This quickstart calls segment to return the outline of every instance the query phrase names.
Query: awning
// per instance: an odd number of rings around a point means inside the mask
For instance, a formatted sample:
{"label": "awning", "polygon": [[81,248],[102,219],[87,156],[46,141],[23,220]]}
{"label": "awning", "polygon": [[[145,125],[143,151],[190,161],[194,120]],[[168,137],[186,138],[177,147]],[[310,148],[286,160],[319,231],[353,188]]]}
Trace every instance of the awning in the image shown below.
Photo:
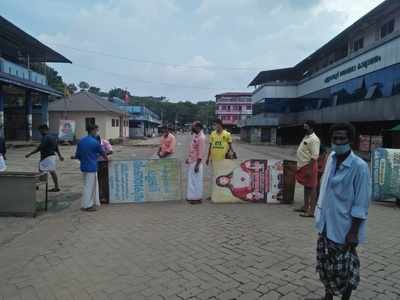
{"label": "awning", "polygon": [[56,90],[49,86],[38,84],[34,82],[27,80],[22,79],[8,74],[6,73],[0,72],[0,83],[10,84],[16,86],[28,89],[33,90],[46,94],[56,96],[63,96],[63,93]]}
{"label": "awning", "polygon": [[386,131],[393,132],[400,132],[400,124],[396,126]]}
{"label": "awning", "polygon": [[12,57],[19,56],[25,56],[29,55],[30,59],[30,62],[50,62],[71,63],[71,61],[62,55],[42,43],[0,15],[0,49],[3,55],[7,55]]}

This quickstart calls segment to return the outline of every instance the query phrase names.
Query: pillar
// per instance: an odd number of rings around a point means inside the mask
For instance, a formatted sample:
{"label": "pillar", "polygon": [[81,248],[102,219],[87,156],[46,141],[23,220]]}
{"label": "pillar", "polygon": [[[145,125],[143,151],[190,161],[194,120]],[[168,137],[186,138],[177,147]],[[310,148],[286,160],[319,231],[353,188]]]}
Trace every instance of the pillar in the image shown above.
{"label": "pillar", "polygon": [[42,95],[41,102],[42,107],[41,112],[41,124],[45,124],[49,126],[49,121],[48,104],[49,100],[48,99],[48,95],[46,94],[44,95]]}
{"label": "pillar", "polygon": [[29,90],[27,90],[25,96],[25,106],[26,126],[26,139],[30,141],[31,139],[32,141],[32,98],[31,91]]}
{"label": "pillar", "polygon": [[4,122],[5,124],[4,117],[4,107],[5,97],[3,91],[2,93],[2,88],[0,84],[0,137],[5,137],[5,133]]}

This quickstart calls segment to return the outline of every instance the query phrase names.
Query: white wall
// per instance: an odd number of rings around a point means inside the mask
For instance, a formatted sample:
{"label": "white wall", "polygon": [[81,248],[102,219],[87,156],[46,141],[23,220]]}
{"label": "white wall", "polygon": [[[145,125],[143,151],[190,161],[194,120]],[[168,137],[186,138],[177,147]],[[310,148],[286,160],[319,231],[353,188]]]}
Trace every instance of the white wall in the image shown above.
{"label": "white wall", "polygon": [[281,85],[276,84],[272,85],[267,85],[263,87],[257,91],[252,95],[252,102],[255,103],[263,99],[268,98],[296,98],[297,96],[297,86],[295,85]]}
{"label": "white wall", "polygon": [[49,120],[50,128],[51,132],[57,133],[59,128],[59,120],[65,118],[69,120],[74,120],[76,123],[76,138],[79,139],[87,135],[86,129],[86,125],[85,118],[95,118],[95,123],[99,126],[100,136],[106,139],[115,139],[120,137],[120,131],[119,127],[112,127],[112,118],[119,119],[119,115],[115,114],[92,112],[67,112],[66,117],[63,112],[49,112]]}
{"label": "white wall", "polygon": [[[346,81],[381,69],[392,65],[400,63],[400,37],[399,37],[379,47],[365,53],[332,69],[318,76],[303,82],[298,85],[297,94],[297,98],[311,93]],[[353,66],[357,66],[358,64],[376,56],[380,56],[381,60],[378,62],[368,66],[369,67],[355,70],[355,71],[325,83],[325,79],[330,76]]]}

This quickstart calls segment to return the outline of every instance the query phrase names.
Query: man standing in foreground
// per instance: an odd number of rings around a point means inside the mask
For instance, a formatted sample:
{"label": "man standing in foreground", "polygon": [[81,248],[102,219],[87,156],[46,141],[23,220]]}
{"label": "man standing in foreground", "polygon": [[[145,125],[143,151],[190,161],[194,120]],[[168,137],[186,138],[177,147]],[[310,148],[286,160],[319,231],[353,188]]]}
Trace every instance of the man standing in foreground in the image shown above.
{"label": "man standing in foreground", "polygon": [[36,149],[25,156],[27,158],[40,151],[40,155],[39,170],[41,172],[49,172],[51,176],[54,183],[54,188],[49,190],[51,192],[58,192],[60,191],[57,174],[56,173],[56,152],[59,157],[60,161],[63,161],[64,159],[59,150],[56,137],[49,134],[49,129],[47,125],[43,124],[38,128],[42,136],[41,143]]}
{"label": "man standing in foreground", "polygon": [[232,146],[232,138],[230,133],[224,129],[222,121],[218,118],[215,122],[215,126],[216,130],[213,131],[210,135],[210,142],[207,159],[206,164],[208,165],[210,161],[215,162],[220,161],[225,159],[228,152],[232,152],[232,154],[236,154],[235,153]]}
{"label": "man standing in foreground", "polygon": [[311,121],[306,121],[304,125],[304,129],[306,133],[297,150],[297,156],[298,170],[296,174],[296,180],[304,186],[304,205],[302,208],[295,210],[302,212],[301,217],[313,217],[315,208],[317,187],[318,185],[318,162],[320,147],[320,140],[314,132],[315,122]]}
{"label": "man standing in foreground", "polygon": [[187,201],[191,204],[197,204],[202,202],[203,196],[203,161],[205,153],[205,146],[206,140],[205,136],[203,132],[203,128],[202,124],[198,121],[193,123],[192,128],[193,135],[189,150],[189,154],[186,162],[188,166],[187,197],[186,196]]}
{"label": "man standing in foreground", "polygon": [[161,128],[162,134],[162,135],[160,139],[160,147],[157,154],[159,158],[165,158],[170,157],[175,153],[176,143],[176,139],[174,135],[172,134],[172,130],[166,126],[165,125]]}
{"label": "man standing in foreground", "polygon": [[104,160],[107,161],[107,157],[101,145],[96,138],[98,134],[98,126],[93,124],[87,126],[88,135],[80,140],[77,147],[75,156],[72,156],[71,159],[78,159],[80,162],[80,169],[83,174],[84,186],[82,198],[81,209],[87,211],[96,211],[99,206],[100,208],[98,179],[97,172],[97,162],[99,155],[103,156]]}
{"label": "man standing in foreground", "polygon": [[360,278],[359,272],[360,264],[356,249],[357,245],[365,240],[365,230],[371,193],[371,179],[367,163],[353,153],[350,145],[355,141],[355,128],[350,124],[337,124],[332,126],[330,133],[332,145],[332,152],[328,159],[322,181],[319,198],[315,212],[315,224],[319,234],[317,250],[317,272],[319,272],[320,278],[325,287],[326,295],[323,299],[332,300],[334,295],[342,295],[343,300],[350,299],[352,291],[357,288]]}

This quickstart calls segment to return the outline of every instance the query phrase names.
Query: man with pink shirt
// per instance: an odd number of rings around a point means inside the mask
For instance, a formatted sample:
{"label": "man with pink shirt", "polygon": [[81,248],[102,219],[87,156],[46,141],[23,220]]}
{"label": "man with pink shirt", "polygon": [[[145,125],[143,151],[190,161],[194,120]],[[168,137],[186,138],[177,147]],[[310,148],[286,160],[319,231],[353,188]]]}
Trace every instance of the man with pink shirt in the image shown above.
{"label": "man with pink shirt", "polygon": [[162,130],[162,135],[160,139],[160,147],[157,154],[159,158],[165,158],[170,157],[173,153],[174,155],[176,144],[176,140],[175,136],[170,132],[173,131],[166,127],[168,126],[164,126],[160,129]]}
{"label": "man with pink shirt", "polygon": [[203,161],[205,153],[206,142],[206,138],[203,132],[203,125],[199,121],[195,121],[192,126],[192,132],[193,134],[192,141],[189,148],[189,155],[185,163],[188,164],[188,174],[187,191],[187,195],[186,200],[191,204],[197,204],[202,202],[203,196]]}

